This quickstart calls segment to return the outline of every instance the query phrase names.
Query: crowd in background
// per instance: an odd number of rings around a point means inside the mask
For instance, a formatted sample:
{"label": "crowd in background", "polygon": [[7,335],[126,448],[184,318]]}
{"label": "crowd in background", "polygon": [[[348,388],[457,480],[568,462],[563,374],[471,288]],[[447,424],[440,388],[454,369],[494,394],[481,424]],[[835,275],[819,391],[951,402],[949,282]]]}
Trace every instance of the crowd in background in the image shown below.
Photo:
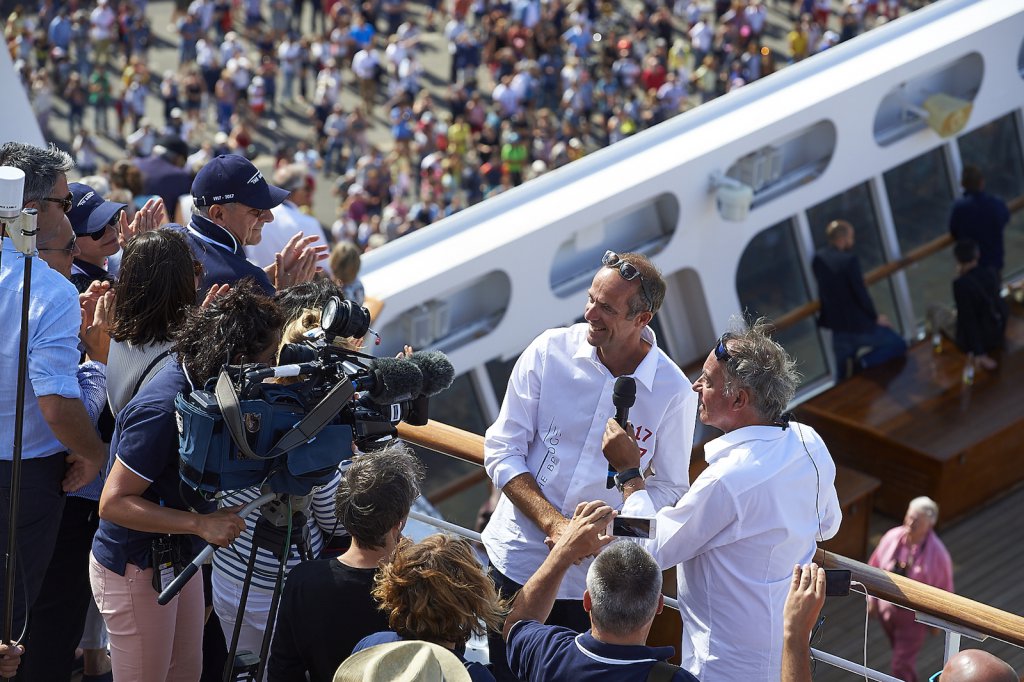
{"label": "crowd in background", "polygon": [[[118,158],[103,158],[101,137],[115,144],[126,158],[149,156],[161,137],[172,136],[187,144],[186,169],[193,173],[212,156],[230,151],[278,166],[298,162],[308,165],[310,185],[327,184],[337,198],[335,216],[319,216],[333,240],[352,240],[362,251],[380,245],[765,76],[784,65],[806,58],[900,14],[908,0],[672,0],[623,4],[596,0],[431,0],[416,10],[402,0],[313,0],[307,12],[304,0],[178,0],[170,27],[152,27],[145,1],[102,0],[70,3],[42,0],[37,7],[19,6],[7,18],[5,33],[11,55],[47,140],[58,98],[66,107],[70,137],[65,141],[83,175],[109,169]],[[449,56],[448,73],[439,78],[425,67],[430,33],[440,33]],[[767,46],[769,4],[792,23],[780,55]],[[153,66],[150,51],[168,39],[176,42],[176,67],[162,70]]]}

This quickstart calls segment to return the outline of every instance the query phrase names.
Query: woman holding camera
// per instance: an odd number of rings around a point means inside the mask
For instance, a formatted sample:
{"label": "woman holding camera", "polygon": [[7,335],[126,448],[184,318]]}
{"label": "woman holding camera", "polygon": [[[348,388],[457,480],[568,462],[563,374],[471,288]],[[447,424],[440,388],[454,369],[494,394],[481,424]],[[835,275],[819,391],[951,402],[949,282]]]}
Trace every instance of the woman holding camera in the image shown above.
{"label": "woman holding camera", "polygon": [[100,525],[93,542],[90,571],[93,594],[109,631],[113,677],[120,682],[197,682],[201,676],[204,605],[202,580],[192,579],[166,607],[157,605],[157,595],[206,543],[227,546],[246,528],[235,507],[216,510],[214,503],[190,494],[179,479],[178,434],[174,401],[178,393],[189,393],[217,375],[224,361],[274,363],[284,317],[277,305],[250,281],[244,280],[203,308],[191,308],[174,334],[173,361],[162,368],[119,413],[111,446],[112,463],[100,501]]}

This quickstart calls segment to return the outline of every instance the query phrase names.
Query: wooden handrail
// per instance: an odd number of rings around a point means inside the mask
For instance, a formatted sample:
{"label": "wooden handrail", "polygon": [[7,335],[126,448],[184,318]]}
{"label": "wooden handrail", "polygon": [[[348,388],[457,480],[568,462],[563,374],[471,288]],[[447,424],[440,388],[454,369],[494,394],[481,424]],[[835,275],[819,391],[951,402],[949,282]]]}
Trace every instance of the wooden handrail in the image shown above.
{"label": "wooden handrail", "polygon": [[[818,563],[829,568],[842,568],[851,570],[852,579],[863,584],[870,595],[1024,648],[1024,618],[889,572],[878,569],[840,555],[818,549],[815,558]],[[442,423],[431,420],[426,426],[415,427],[400,423],[398,427],[399,436],[422,447],[475,464],[483,465],[483,437]]]}
{"label": "wooden handrail", "polygon": [[428,420],[428,424],[424,426],[413,426],[400,422],[397,427],[397,432],[399,437],[409,442],[446,455],[460,459],[479,466],[483,466],[483,450],[484,440],[482,436],[465,431],[434,420]]}
{"label": "wooden handrail", "polygon": [[[899,259],[882,264],[865,274],[864,278],[866,285],[870,286],[913,264],[922,260],[946,248],[954,243],[952,236],[947,233],[912,250]],[[820,309],[820,300],[814,299],[775,318],[773,323],[776,331],[788,328],[817,313]],[[1024,195],[1007,202],[1010,212],[1014,213],[1024,208]]]}
{"label": "wooden handrail", "polygon": [[956,594],[943,591],[897,574],[891,573],[819,548],[815,555],[815,561],[827,568],[847,569],[851,571],[853,579],[863,584],[870,595],[916,611],[934,616],[952,624],[962,626],[1017,646],[1024,647],[1024,618],[969,599]]}

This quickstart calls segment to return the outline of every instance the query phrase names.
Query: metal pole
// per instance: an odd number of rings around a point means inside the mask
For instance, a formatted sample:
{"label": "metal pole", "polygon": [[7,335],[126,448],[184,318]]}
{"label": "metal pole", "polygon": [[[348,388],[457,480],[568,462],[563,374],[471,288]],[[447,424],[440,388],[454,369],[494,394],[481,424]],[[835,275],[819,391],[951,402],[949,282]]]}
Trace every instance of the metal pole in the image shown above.
{"label": "metal pole", "polygon": [[13,614],[16,567],[17,530],[20,499],[20,488],[25,392],[27,373],[27,350],[29,331],[28,324],[30,299],[32,254],[25,255],[21,322],[19,346],[19,361],[17,373],[17,390],[9,501],[6,558],[6,573],[3,636],[3,642],[13,645]]}

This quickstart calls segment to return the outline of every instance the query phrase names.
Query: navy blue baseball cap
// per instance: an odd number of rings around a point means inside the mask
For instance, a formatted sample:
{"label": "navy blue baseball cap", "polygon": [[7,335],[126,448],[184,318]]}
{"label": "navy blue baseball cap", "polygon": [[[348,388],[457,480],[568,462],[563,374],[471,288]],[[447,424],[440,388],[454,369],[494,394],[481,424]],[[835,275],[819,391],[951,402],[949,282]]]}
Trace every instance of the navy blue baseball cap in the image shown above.
{"label": "navy blue baseball cap", "polygon": [[216,204],[239,203],[252,208],[267,210],[278,206],[289,196],[291,192],[269,184],[258,169],[245,157],[233,154],[216,156],[201,168],[193,181],[191,193],[194,204],[200,207],[206,207]]}
{"label": "navy blue baseball cap", "polygon": [[122,210],[126,209],[126,204],[106,201],[90,186],[78,182],[68,184],[72,197],[72,207],[67,215],[76,236],[84,236],[101,232],[110,221]]}

